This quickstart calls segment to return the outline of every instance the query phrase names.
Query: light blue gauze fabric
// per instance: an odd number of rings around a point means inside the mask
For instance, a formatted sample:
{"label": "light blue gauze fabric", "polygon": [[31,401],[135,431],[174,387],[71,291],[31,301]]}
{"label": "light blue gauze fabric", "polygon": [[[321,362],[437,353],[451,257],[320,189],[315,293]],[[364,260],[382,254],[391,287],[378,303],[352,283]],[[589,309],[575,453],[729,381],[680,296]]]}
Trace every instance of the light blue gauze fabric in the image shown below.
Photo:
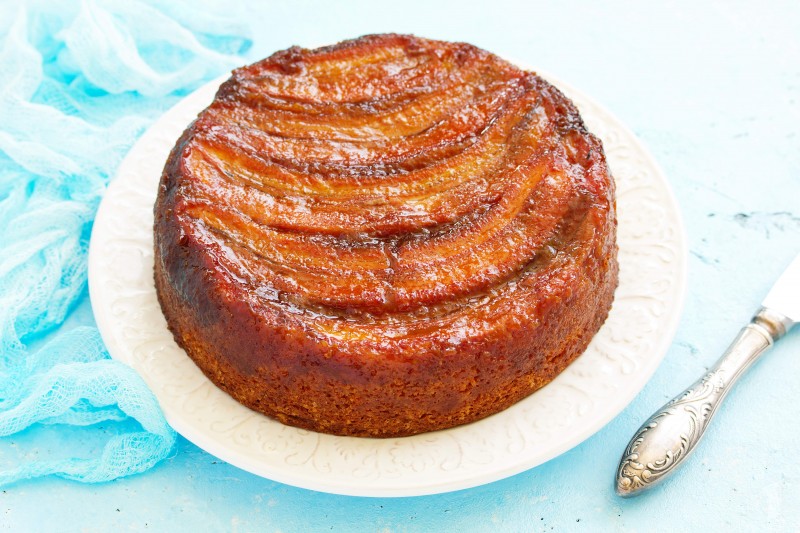
{"label": "light blue gauze fabric", "polygon": [[[241,63],[240,55],[251,45],[241,16],[226,2],[209,3],[190,1],[44,1],[0,4],[0,282],[0,438],[0,485],[49,474],[87,482],[100,482],[147,470],[171,452],[176,435],[166,422],[152,393],[131,369],[109,358],[98,332],[92,325],[69,326],[73,310],[85,307],[87,295],[87,252],[93,218],[109,178],[132,143],[158,115],[199,85]],[[80,444],[90,440],[88,431],[103,439],[90,454]],[[92,426],[81,431],[69,426]]]}

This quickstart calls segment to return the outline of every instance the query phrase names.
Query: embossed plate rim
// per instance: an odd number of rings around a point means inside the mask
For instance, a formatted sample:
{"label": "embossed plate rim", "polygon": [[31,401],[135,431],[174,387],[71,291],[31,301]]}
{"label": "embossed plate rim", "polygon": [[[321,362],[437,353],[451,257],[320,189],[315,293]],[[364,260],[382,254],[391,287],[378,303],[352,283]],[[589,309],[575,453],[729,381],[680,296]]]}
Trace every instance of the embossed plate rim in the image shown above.
{"label": "embossed plate rim", "polygon": [[[152,273],[152,211],[158,180],[166,155],[184,128],[211,100],[224,76],[207,84],[179,102],[152,125],[125,157],[99,208],[90,243],[89,264],[90,297],[98,327],[112,357],[135,368],[153,390],[170,424],[183,436],[211,454],[249,472],[279,482],[318,491],[357,496],[414,496],[447,492],[482,485],[528,470],[565,452],[590,437],[624,409],[649,380],[668,349],[676,331],[686,292],[687,250],[685,234],[675,196],[653,158],[630,130],[601,106],[556,77],[539,72],[576,102],[590,129],[604,140],[612,172],[620,178],[613,159],[637,157],[637,169],[647,182],[631,189],[635,194],[652,193],[665,218],[667,240],[648,245],[625,243],[624,221],[646,208],[626,198],[627,190],[618,182],[621,282],[611,315],[586,352],[548,386],[503,412],[469,425],[401,439],[363,439],[323,435],[286,426],[246,409],[210,383],[175,343],[157,306]],[[624,311],[637,304],[653,314],[656,331],[640,334],[644,348],[614,339],[611,331],[618,326],[629,333],[636,325],[619,324]],[[651,280],[634,260],[637,253],[650,260],[659,257],[667,291],[654,295],[642,290],[628,294],[633,278]],[[558,416],[563,403],[578,402],[580,394],[589,394],[590,407],[576,403],[577,414],[570,419]],[[614,362],[621,366],[612,388],[586,371],[606,372]],[[639,366],[625,374],[626,354],[639,353]],[[182,405],[170,390],[187,386]],[[202,416],[186,407],[186,403],[208,407]],[[607,144],[604,132],[621,138],[621,145]],[[308,457],[299,464],[288,464],[303,453]],[[226,434],[218,428],[237,421]],[[535,435],[545,435],[542,441],[530,441]],[[609,341],[605,356],[600,345]],[[596,400],[606,401],[598,411]],[[661,305],[665,316],[657,316]]]}

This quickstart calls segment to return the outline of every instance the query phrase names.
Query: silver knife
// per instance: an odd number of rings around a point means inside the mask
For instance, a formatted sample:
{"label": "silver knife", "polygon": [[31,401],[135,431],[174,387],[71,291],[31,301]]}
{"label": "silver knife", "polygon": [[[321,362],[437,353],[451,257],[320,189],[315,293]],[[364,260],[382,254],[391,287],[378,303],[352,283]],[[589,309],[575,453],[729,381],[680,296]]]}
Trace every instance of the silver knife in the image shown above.
{"label": "silver knife", "polygon": [[624,497],[637,495],[669,476],[694,450],[722,401],[738,379],[766,349],[770,347],[800,321],[800,255],[798,255],[774,285],[763,302],[762,306],[708,373],[653,414],[637,431],[623,453],[616,475],[616,492]]}

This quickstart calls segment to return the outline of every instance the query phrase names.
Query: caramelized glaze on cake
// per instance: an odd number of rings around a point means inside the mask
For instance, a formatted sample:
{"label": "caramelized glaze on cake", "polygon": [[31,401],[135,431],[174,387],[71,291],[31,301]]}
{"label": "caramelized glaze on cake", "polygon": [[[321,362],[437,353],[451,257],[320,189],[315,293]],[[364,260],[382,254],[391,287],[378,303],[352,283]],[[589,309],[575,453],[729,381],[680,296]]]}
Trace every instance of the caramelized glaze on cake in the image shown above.
{"label": "caramelized glaze on cake", "polygon": [[573,103],[546,81],[474,46],[399,35],[373,35],[314,50],[291,48],[236,71],[178,141],[165,166],[155,209],[155,279],[161,306],[176,340],[211,380],[241,403],[290,425],[333,434],[383,437],[415,434],[470,422],[504,409],[549,382],[584,350],[607,316],[617,282],[614,189],[600,141],[587,131]]}

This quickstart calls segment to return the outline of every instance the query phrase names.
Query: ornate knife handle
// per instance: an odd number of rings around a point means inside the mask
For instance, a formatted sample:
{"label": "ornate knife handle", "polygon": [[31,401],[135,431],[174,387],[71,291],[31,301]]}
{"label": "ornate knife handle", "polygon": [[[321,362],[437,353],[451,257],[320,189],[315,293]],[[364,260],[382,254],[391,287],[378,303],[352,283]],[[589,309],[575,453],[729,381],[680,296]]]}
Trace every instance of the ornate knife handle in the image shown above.
{"label": "ornate knife handle", "polygon": [[744,327],[723,355],[707,374],[652,415],[637,431],[624,452],[617,472],[616,489],[618,494],[625,497],[636,495],[656,484],[675,470],[692,452],[700,440],[719,406],[733,385],[744,372],[762,353],[787,332],[793,323],[787,317],[762,307],[748,325]]}

